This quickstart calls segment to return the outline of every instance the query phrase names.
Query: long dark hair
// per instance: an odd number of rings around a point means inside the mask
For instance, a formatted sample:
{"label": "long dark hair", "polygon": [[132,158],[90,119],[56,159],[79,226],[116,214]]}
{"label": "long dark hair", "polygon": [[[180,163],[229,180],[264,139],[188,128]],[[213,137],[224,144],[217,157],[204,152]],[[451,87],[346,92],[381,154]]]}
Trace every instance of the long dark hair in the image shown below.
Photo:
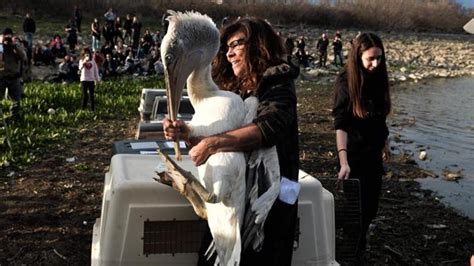
{"label": "long dark hair", "polygon": [[[221,45],[220,50],[213,63],[213,67],[212,76],[221,89],[234,91],[239,90],[252,90],[256,88],[258,82],[267,68],[281,64],[284,60],[285,49],[281,38],[266,21],[258,18],[247,17],[236,20],[221,29]],[[233,74],[232,66],[227,60],[226,54],[228,49],[227,44],[228,39],[234,34],[239,31],[243,32],[247,38],[245,43],[246,65],[248,71],[244,77],[238,78]]]}
{"label": "long dark hair", "polygon": [[366,118],[368,114],[367,107],[362,103],[362,98],[364,87],[364,81],[365,75],[362,60],[362,53],[373,47],[381,48],[382,52],[382,56],[381,61],[374,73],[370,75],[375,75],[377,82],[377,90],[383,90],[383,109],[385,115],[390,114],[391,106],[386,60],[384,47],[381,39],[375,33],[363,33],[351,41],[351,48],[345,70],[347,74],[347,78],[348,92],[352,109],[354,116],[361,118]]}

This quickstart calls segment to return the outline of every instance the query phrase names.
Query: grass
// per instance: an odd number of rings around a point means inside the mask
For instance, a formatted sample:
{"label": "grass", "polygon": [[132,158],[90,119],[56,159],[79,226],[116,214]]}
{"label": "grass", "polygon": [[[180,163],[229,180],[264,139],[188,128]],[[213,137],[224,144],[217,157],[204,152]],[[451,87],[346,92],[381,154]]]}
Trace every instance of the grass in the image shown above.
{"label": "grass", "polygon": [[[163,81],[159,76],[145,80],[138,80],[134,79],[126,80],[106,81],[99,84],[96,88],[96,111],[81,110],[81,90],[79,84],[47,84],[35,82],[25,84],[24,89],[27,97],[23,99],[21,103],[22,117],[9,125],[3,124],[0,128],[0,168],[9,166],[15,168],[21,168],[38,160],[43,149],[48,149],[49,145],[57,144],[61,145],[65,144],[78,133],[79,125],[115,119],[127,119],[138,115],[137,110],[140,101],[141,89],[147,87],[163,87]],[[5,113],[9,112],[8,108],[12,106],[5,103]],[[50,108],[55,110],[54,114],[47,113]]]}

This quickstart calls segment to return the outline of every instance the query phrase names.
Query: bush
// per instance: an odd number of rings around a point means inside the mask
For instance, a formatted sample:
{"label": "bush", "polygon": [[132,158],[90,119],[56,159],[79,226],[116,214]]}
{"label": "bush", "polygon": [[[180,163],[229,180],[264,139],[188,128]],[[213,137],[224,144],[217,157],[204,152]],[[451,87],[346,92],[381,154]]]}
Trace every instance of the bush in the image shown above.
{"label": "bush", "polygon": [[[85,0],[80,3],[82,10],[91,17],[96,16],[101,17],[110,4],[122,17],[127,13],[136,13],[146,18],[152,18],[158,26],[163,13],[170,9],[179,11],[192,10],[203,12],[214,18],[218,23],[225,16],[233,18],[246,15],[263,17],[277,24],[307,24],[318,27],[327,28],[364,28],[376,30],[384,30],[462,32],[462,27],[473,15],[474,11],[464,9],[454,1],[448,0],[353,0],[319,1],[326,4],[311,5],[296,0],[291,4],[281,4],[286,1],[268,0],[269,4],[236,4],[244,1],[232,0],[220,5],[204,0],[185,0],[181,1],[161,0],[138,0],[134,1],[122,0],[105,1],[95,0]],[[66,20],[72,12],[72,5],[70,1],[58,0],[50,0],[36,1],[24,0],[8,1],[2,0],[0,3],[4,10],[19,14],[34,10],[37,17],[48,17],[52,14],[63,14]],[[335,2],[332,6],[326,3]],[[262,1],[247,1],[251,2],[264,2]]]}

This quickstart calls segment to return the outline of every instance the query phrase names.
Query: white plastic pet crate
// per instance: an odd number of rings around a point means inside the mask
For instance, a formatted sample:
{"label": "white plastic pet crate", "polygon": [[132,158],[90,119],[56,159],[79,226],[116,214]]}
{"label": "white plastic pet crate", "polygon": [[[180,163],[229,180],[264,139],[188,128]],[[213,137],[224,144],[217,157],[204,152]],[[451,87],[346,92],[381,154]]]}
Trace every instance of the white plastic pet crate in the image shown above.
{"label": "white plastic pet crate", "polygon": [[[101,217],[96,220],[93,230],[91,261],[92,266],[108,265],[196,265],[202,235],[205,225],[205,221],[199,219],[186,199],[173,189],[152,179],[155,175],[154,170],[161,159],[156,155],[116,154],[112,158],[109,172],[105,176]],[[293,265],[338,265],[335,260],[335,235],[333,195],[322,187],[318,180],[304,172],[300,171],[300,182],[302,186],[299,198],[299,241],[293,256]],[[197,169],[186,154],[180,164],[183,167],[197,176]]]}
{"label": "white plastic pet crate", "polygon": [[[138,124],[136,135],[136,139],[160,139],[164,140],[162,120],[167,116],[167,106],[166,89],[161,89],[143,88],[141,95],[140,104],[138,108],[141,120]],[[177,116],[178,119],[185,121],[190,121],[194,113],[194,110],[187,95],[187,90],[184,90]]]}

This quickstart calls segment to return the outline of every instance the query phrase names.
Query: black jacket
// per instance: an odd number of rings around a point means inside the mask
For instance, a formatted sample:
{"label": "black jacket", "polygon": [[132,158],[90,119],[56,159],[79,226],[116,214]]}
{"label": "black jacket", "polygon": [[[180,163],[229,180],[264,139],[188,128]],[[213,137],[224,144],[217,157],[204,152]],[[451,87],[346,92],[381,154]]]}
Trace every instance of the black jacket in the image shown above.
{"label": "black jacket", "polygon": [[30,33],[35,33],[36,29],[36,25],[35,21],[31,18],[25,18],[24,22],[23,23],[23,30],[25,33],[32,32]]}
{"label": "black jacket", "polygon": [[334,52],[338,52],[342,51],[342,41],[338,40],[336,42],[336,40],[332,43],[334,51]]}
{"label": "black jacket", "polygon": [[260,82],[257,86],[257,90],[252,94],[257,97],[259,101],[257,112],[257,116],[253,122],[258,126],[262,133],[264,147],[269,147],[276,145],[279,161],[281,175],[293,180],[298,180],[299,162],[299,145],[298,134],[297,111],[297,100],[294,79],[298,76],[299,72],[296,67],[282,64],[266,70]]}
{"label": "black jacket", "polygon": [[327,48],[329,44],[329,40],[326,38],[327,39],[320,38],[317,43],[317,50],[320,52],[327,52]]}
{"label": "black jacket", "polygon": [[[380,82],[377,80],[368,76],[365,77],[362,99],[363,104],[366,106],[369,114],[366,118],[359,118],[353,115],[348,92],[347,77],[345,69],[338,77],[336,83],[336,94],[334,106],[332,113],[334,117],[334,126],[336,130],[339,129],[344,130],[348,136],[347,145],[349,164],[351,168],[358,167],[367,167],[366,163],[371,163],[372,170],[378,171],[383,171],[382,166],[382,151],[389,133],[386,123],[386,117],[383,104],[383,92],[379,87]],[[374,160],[377,161],[374,168]]]}

